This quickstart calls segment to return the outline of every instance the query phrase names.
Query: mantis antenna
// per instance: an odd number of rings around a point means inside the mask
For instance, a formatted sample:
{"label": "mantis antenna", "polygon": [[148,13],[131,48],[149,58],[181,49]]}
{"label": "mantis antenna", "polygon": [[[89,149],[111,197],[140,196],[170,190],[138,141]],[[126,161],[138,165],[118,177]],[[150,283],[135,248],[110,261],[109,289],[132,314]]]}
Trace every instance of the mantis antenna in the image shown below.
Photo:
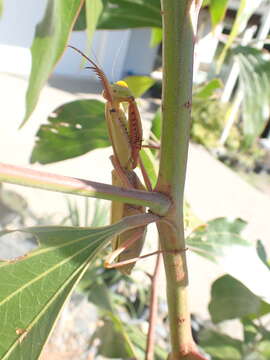
{"label": "mantis antenna", "polygon": [[113,99],[111,92],[110,85],[104,73],[97,65],[97,64],[81,51],[75,47],[71,45],[68,45],[69,48],[71,48],[77,52],[88,61],[89,61],[92,66],[89,67],[90,69],[94,71],[102,83],[104,90],[105,95],[107,100],[112,103]]}

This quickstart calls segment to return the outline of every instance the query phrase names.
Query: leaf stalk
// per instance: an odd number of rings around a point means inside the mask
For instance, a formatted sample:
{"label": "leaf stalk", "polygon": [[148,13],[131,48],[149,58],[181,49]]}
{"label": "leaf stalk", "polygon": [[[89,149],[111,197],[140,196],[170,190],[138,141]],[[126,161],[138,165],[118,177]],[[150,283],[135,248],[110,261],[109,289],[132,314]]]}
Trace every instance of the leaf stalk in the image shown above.
{"label": "leaf stalk", "polygon": [[167,212],[171,204],[170,199],[164,195],[157,192],[151,192],[139,190],[127,189],[97,182],[44,172],[12,165],[0,163],[0,181],[35,188],[71,194],[108,200],[115,200],[121,202],[149,207],[152,212],[161,216]]}

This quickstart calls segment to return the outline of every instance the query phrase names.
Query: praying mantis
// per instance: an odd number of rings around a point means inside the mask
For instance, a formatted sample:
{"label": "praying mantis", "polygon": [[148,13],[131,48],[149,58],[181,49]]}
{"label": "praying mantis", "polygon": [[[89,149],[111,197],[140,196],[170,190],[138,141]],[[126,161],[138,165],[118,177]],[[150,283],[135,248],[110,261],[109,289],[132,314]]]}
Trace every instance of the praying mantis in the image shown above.
{"label": "praying mantis", "polygon": [[[152,190],[149,178],[140,157],[140,151],[142,147],[142,140],[143,134],[141,120],[138,108],[135,99],[127,85],[124,81],[119,81],[113,84],[110,84],[105,74],[100,67],[81,51],[73,46],[69,45],[69,47],[75,50],[89,62],[92,66],[87,67],[94,71],[102,83],[103,89],[102,94],[106,101],[105,108],[105,115],[109,136],[113,150],[113,154],[110,158],[114,168],[112,172],[112,185],[118,186],[130,189]],[[146,227],[142,226],[127,231],[112,240],[112,248],[113,252],[105,259],[105,268],[117,268],[124,274],[130,274],[136,262],[139,257],[144,243],[146,232]],[[113,201],[111,209],[111,224],[115,223],[121,220],[123,217],[135,215],[145,212],[145,208],[141,206],[137,206]],[[144,186],[133,169],[140,166],[145,184]],[[123,103],[127,103],[127,118],[123,108]],[[118,262],[113,263],[114,259]]]}

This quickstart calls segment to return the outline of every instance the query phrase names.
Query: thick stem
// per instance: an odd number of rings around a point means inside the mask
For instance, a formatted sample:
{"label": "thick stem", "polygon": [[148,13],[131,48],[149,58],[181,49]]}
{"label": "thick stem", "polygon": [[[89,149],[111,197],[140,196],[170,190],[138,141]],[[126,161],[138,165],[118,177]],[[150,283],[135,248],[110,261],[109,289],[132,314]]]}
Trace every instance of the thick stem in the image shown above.
{"label": "thick stem", "polygon": [[106,184],[70,177],[48,173],[7,164],[0,163],[0,181],[36,188],[89,197],[99,198],[107,200],[116,200],[122,202],[148,207],[155,213],[159,215],[165,214],[170,206],[171,202],[166,196],[157,193],[130,189],[130,190]]}
{"label": "thick stem", "polygon": [[190,115],[192,99],[193,50],[198,13],[201,5],[201,0],[162,0],[163,30],[163,94],[162,98],[163,118],[160,167],[156,190],[165,194],[171,198],[173,205],[166,217],[165,221],[161,221],[158,226],[161,247],[164,251],[163,255],[167,282],[167,293],[171,341],[172,351],[170,355],[170,360],[190,359],[203,359],[197,351],[196,346],[192,339],[187,289],[188,281],[183,220],[183,198],[189,137],[190,127]]}

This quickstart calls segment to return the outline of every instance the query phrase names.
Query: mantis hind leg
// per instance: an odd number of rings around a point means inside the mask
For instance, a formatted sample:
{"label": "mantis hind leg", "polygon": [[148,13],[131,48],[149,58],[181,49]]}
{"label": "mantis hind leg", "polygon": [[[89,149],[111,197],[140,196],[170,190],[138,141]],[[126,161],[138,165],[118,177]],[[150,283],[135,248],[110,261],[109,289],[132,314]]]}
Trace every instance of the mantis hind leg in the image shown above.
{"label": "mantis hind leg", "polygon": [[144,235],[145,229],[140,228],[134,230],[132,236],[127,239],[127,240],[123,242],[110,254],[108,256],[105,260],[104,264],[105,268],[115,268],[123,266],[127,264],[134,263],[136,262],[136,258],[124,260],[113,264],[113,261],[118,257],[136,242],[140,240]]}

